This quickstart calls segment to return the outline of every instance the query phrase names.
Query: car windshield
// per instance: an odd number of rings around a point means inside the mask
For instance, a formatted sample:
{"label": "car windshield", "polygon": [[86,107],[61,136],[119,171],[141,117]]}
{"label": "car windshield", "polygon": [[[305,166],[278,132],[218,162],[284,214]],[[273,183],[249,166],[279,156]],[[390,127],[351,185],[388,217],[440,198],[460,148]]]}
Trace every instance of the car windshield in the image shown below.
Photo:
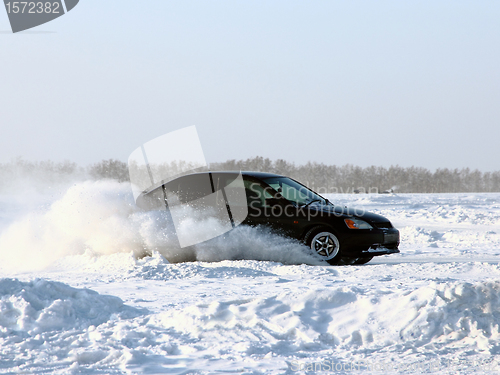
{"label": "car windshield", "polygon": [[289,178],[285,177],[269,177],[262,180],[266,183],[288,200],[298,205],[304,205],[316,202],[319,204],[325,204],[330,203],[323,198],[306,187]]}

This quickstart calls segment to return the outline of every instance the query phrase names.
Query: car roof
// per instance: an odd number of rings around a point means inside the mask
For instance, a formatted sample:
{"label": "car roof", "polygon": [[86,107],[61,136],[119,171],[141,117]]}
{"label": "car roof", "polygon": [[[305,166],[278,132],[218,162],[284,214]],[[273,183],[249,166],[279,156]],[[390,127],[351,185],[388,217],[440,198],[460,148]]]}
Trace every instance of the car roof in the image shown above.
{"label": "car roof", "polygon": [[244,176],[249,176],[259,178],[279,177],[283,177],[282,175],[271,173],[266,172],[246,171],[209,171],[207,172],[200,172],[203,173],[219,173],[224,174],[226,173],[231,174],[240,173]]}
{"label": "car roof", "polygon": [[244,176],[249,176],[259,178],[280,177],[284,177],[284,176],[277,174],[265,172],[247,171],[241,171],[237,170],[233,171],[228,171],[226,170],[224,171],[211,170],[209,171],[198,172],[186,174],[175,178],[175,179],[188,176],[195,175],[201,175],[210,173],[225,174],[237,174],[241,173],[243,177]]}

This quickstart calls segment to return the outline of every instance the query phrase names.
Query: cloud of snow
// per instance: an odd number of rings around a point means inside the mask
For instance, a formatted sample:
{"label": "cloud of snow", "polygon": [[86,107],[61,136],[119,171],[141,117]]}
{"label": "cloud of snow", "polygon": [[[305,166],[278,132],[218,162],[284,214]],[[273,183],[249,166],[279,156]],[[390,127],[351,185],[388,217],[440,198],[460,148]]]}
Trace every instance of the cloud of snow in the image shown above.
{"label": "cloud of snow", "polygon": [[[0,267],[5,271],[23,271],[44,269],[63,257],[84,255],[88,257],[96,257],[118,253],[131,253],[137,258],[159,251],[169,262],[196,261],[220,261],[226,259],[244,259],[271,260],[291,264],[319,264],[318,260],[303,246],[297,242],[282,238],[266,231],[249,228],[240,228],[210,241],[187,248],[181,249],[173,228],[165,211],[142,212],[135,206],[129,184],[107,180],[76,183],[65,192],[62,197],[45,206],[32,211],[10,223],[0,234]],[[181,226],[180,231],[202,232],[218,231],[218,222],[214,220],[203,221],[189,220],[189,216]]]}

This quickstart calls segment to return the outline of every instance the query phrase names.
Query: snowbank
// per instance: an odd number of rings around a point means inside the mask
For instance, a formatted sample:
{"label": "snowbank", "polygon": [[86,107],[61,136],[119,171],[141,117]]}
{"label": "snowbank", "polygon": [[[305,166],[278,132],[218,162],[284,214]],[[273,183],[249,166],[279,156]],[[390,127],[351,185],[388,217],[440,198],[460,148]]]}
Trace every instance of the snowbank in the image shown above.
{"label": "snowbank", "polygon": [[[320,280],[308,279],[309,287],[300,282],[316,268],[309,266],[285,266],[269,262],[265,272],[254,270],[251,263],[226,262],[219,277],[209,286],[204,284],[208,274],[195,276],[188,280],[171,279],[167,284],[153,286],[143,297],[160,296],[174,302],[175,298],[184,300],[184,304],[170,304],[166,311],[137,309],[124,305],[120,298],[98,294],[87,289],[76,289],[60,283],[37,280],[29,282],[7,279],[0,280],[0,323],[3,367],[21,371],[37,368],[42,372],[61,373],[65,371],[99,373],[182,373],[189,370],[202,372],[233,371],[292,372],[292,364],[318,362],[334,358],[336,363],[378,363],[419,364],[423,358],[435,358],[434,369],[446,370],[446,360],[460,356],[462,360],[470,356],[494,366],[493,360],[500,349],[500,281],[454,282],[439,281],[413,288],[406,287],[394,288],[379,282],[374,285],[355,285],[338,280],[349,278],[347,273],[323,273],[321,284],[330,283],[328,288],[317,288]],[[181,295],[186,285],[199,285],[198,294]],[[253,294],[245,289],[254,284],[258,290]],[[190,263],[187,267],[204,268],[202,264]],[[470,373],[470,367],[462,367],[462,373]],[[164,304],[168,301],[157,300],[156,304]],[[268,285],[258,285],[267,279]],[[238,291],[228,293],[234,287]]]}
{"label": "snowbank", "polygon": [[91,326],[97,326],[107,321],[112,317],[116,319],[121,316],[128,317],[139,315],[139,310],[125,306],[120,298],[112,296],[103,296],[94,291],[87,289],[76,289],[62,283],[39,279],[25,283],[15,279],[0,279],[0,333],[3,338],[15,336],[35,336],[44,332],[85,329]]}
{"label": "snowbank", "polygon": [[461,348],[494,354],[500,349],[499,323],[500,319],[500,282],[466,283],[455,282],[451,283],[434,283],[407,293],[372,292],[356,287],[345,287],[312,291],[301,295],[291,292],[268,298],[243,299],[194,305],[181,310],[158,315],[154,320],[159,325],[170,328],[194,338],[203,338],[205,348],[217,346],[223,351],[228,349],[223,343],[228,341],[226,336],[230,333],[231,345],[237,344],[240,351],[250,354],[272,352],[287,356],[297,352],[330,350],[338,346],[344,350],[359,352],[365,349],[375,350],[398,345],[416,349],[432,343],[437,348],[442,349],[450,344],[454,348]]}

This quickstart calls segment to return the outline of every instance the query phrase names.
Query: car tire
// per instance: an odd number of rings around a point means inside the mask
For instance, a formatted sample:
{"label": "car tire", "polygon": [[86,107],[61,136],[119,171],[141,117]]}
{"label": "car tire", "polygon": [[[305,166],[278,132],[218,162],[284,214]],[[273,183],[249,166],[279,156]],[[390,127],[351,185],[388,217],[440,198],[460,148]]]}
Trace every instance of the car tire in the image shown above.
{"label": "car tire", "polygon": [[329,228],[323,227],[316,227],[308,231],[304,237],[305,244],[316,254],[331,265],[337,265],[341,259],[341,244],[338,238]]}

